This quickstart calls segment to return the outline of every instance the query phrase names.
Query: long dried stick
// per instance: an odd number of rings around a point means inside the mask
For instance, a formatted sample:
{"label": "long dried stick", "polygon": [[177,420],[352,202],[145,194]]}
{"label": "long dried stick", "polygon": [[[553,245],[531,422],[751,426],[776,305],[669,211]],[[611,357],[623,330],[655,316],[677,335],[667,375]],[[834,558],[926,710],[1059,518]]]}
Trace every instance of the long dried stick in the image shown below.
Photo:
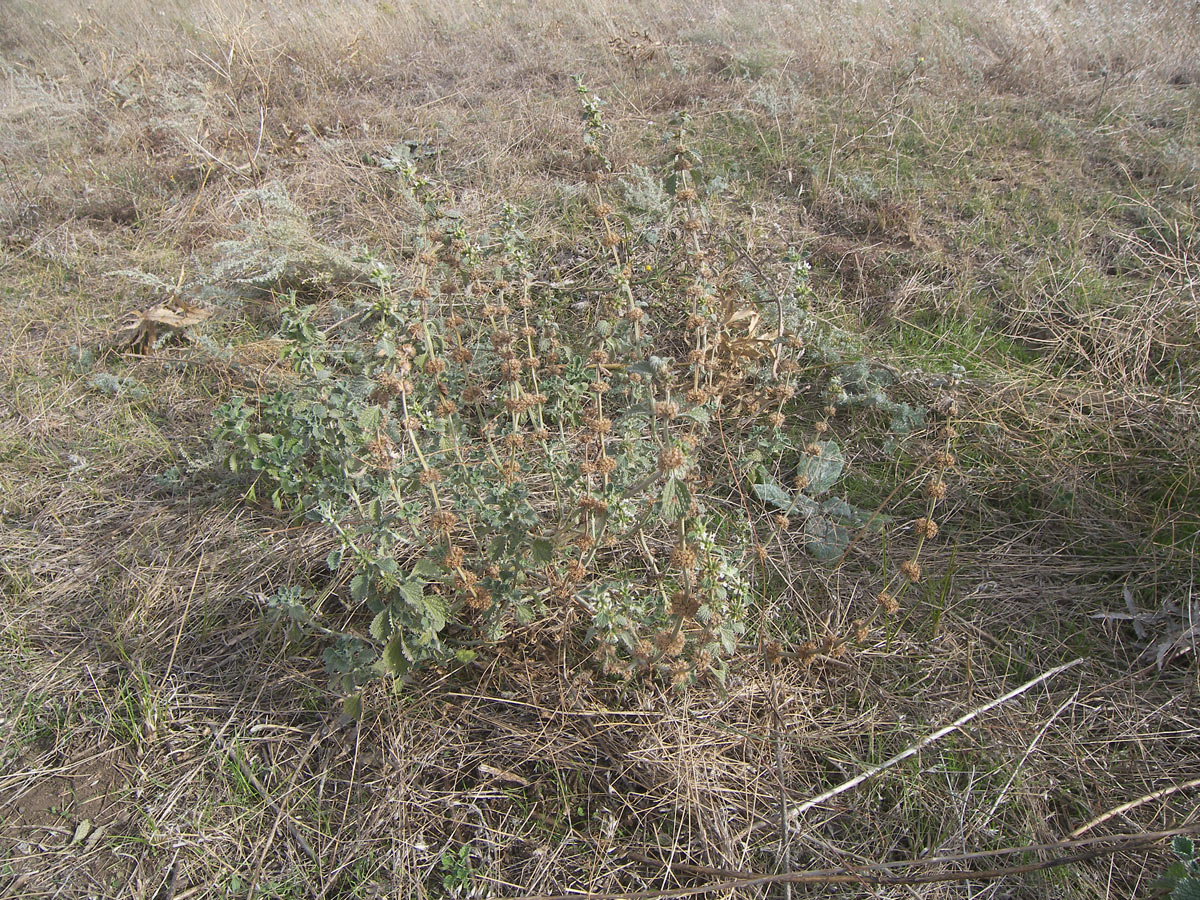
{"label": "long dried stick", "polygon": [[971,711],[880,764],[799,805],[788,813],[789,821],[797,819],[809,810],[857,786],[912,756],[981,715],[1020,695],[1039,684],[1081,663],[1082,659],[1077,660],[1055,667],[1009,692]]}
{"label": "long dried stick", "polygon": [[1166,797],[1179,791],[1200,786],[1200,777],[1186,782],[1169,786],[1147,794],[1116,807],[1091,820],[1070,833],[1069,837],[1077,838],[1098,825],[1130,810],[1149,802]]}
{"label": "long dried stick", "polygon": [[[1007,848],[1002,850],[963,854],[959,856],[909,860],[863,866],[852,869],[818,870],[777,874],[764,874],[732,872],[726,874],[714,869],[696,874],[711,874],[724,879],[699,885],[658,890],[595,893],[545,894],[519,895],[511,900],[664,900],[783,883],[815,885],[844,884],[873,885],[908,885],[990,880],[1054,868],[1089,859],[1141,850],[1167,837],[1200,832],[1200,823],[1160,832],[1111,835],[1100,838]],[[989,869],[902,875],[886,874],[893,870],[905,867],[919,868],[984,857],[1049,851],[1061,854],[1043,861],[1015,866]],[[702,868],[667,864],[669,868]],[[1084,846],[1105,844],[1089,850]]]}

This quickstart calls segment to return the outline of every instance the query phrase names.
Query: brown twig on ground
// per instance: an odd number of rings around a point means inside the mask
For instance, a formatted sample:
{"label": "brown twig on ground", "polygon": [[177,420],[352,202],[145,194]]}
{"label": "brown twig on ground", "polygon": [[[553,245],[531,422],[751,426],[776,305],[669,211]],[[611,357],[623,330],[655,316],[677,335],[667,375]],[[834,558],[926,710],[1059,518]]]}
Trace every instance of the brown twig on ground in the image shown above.
{"label": "brown twig on ground", "polygon": [[[858,884],[873,886],[924,884],[973,880],[989,880],[1050,869],[1089,859],[1136,851],[1175,835],[1200,833],[1200,823],[1190,826],[1152,833],[1115,835],[1083,841],[1068,841],[1055,844],[1032,845],[958,856],[877,864],[856,869],[820,870],[775,874],[736,873],[722,881],[687,887],[639,892],[581,893],[554,895],[521,895],[511,900],[648,900],[693,896],[719,891],[728,891],[773,884],[807,884],[811,885]],[[983,870],[895,876],[870,873],[905,867],[921,867],[990,856],[1065,850],[1101,842],[1114,844],[1024,865]],[[705,870],[701,867],[685,867],[701,874],[715,874],[715,870]],[[639,861],[664,863],[638,855],[630,855]],[[680,865],[666,863],[668,868],[685,870]]]}

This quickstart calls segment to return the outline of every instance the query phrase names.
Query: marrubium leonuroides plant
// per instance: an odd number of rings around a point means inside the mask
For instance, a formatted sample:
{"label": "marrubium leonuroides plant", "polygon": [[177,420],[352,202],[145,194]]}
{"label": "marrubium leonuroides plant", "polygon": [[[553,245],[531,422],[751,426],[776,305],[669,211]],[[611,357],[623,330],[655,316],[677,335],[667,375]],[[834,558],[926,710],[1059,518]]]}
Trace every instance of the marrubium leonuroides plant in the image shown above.
{"label": "marrubium leonuroides plant", "polygon": [[[609,156],[600,101],[579,82],[583,135],[577,195],[589,222],[591,252],[566,279],[551,263],[556,248],[524,233],[522,215],[505,205],[486,228],[475,228],[457,211],[454,194],[410,165],[395,173],[425,215],[410,244],[395,262],[374,261],[371,291],[356,299],[357,308],[293,349],[295,377],[269,397],[239,398],[221,409],[219,433],[232,465],[248,460],[279,506],[325,523],[339,543],[328,564],[339,573],[347,609],[364,608],[370,621],[357,629],[352,615],[326,660],[348,689],[374,676],[502,652],[510,635],[553,636],[613,678],[652,677],[679,687],[709,677],[723,680],[731,657],[756,652],[747,635],[767,591],[766,560],[789,550],[777,532],[801,533],[815,556],[804,565],[829,565],[829,550],[848,546],[865,517],[835,495],[844,456],[833,433],[843,399],[830,393],[839,362],[807,314],[792,280],[764,302],[762,280],[793,271],[788,256],[747,265],[717,227],[686,115],[675,119],[658,167],[671,206],[652,243],[621,210],[620,176]],[[919,580],[922,548],[937,535],[937,508],[952,461],[953,412],[946,410],[942,448],[927,461],[925,514],[912,523],[912,550],[879,588],[877,609],[809,647],[770,649],[769,657],[840,655],[851,642],[866,640],[877,619],[895,613],[906,587]]]}

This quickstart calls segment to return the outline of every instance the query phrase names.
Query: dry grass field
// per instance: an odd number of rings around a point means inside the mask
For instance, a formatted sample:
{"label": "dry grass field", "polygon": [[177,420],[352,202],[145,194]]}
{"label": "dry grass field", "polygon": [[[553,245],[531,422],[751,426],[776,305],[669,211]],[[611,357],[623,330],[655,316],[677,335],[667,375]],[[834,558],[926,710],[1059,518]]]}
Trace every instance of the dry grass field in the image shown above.
{"label": "dry grass field", "polygon": [[[1175,0],[913,0],[470,2],[466,0],[95,0],[3,0],[0,16],[0,898],[294,898],[639,897],[1154,898],[1174,830],[1200,830],[1200,195],[1200,6]],[[348,716],[324,669],[321,636],[289,640],[264,610],[279,585],[301,584],[346,610],[349,578],[324,566],[335,541],[326,527],[281,513],[213,461],[214,410],[234,393],[254,398],[287,381],[279,292],[209,303],[187,340],[122,343],[123,324],[164,299],[138,271],[177,287],[199,283],[243,232],[249,190],[283,192],[305,253],[407,259],[420,220],[380,161],[400,145],[416,148],[417,168],[450,192],[464,220],[489,222],[509,203],[544,253],[540,278],[561,281],[589,239],[581,205],[579,75],[604,102],[607,153],[622,178],[661,160],[672,116],[686,110],[704,174],[723,185],[708,226],[732,261],[795,247],[810,262],[813,306],[918,404],[949,370],[959,371],[956,455],[923,572],[897,613],[849,653],[792,651],[867,614],[875,588],[860,552],[838,567],[766,551],[753,620],[724,679],[679,690],[651,677],[619,684],[588,662],[570,611],[541,615],[468,661],[365,684],[360,717]],[[851,491],[873,509],[878,483],[908,477],[894,458],[846,440]],[[356,287],[316,290],[324,315]]]}

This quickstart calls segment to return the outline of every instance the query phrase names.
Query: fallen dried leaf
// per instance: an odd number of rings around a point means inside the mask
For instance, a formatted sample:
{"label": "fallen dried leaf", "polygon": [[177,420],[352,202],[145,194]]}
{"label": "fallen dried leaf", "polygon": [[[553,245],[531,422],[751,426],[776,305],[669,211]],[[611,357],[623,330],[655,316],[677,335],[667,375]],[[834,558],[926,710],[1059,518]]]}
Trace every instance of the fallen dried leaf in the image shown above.
{"label": "fallen dried leaf", "polygon": [[174,336],[181,335],[189,328],[203,322],[212,316],[212,310],[177,299],[156,305],[146,310],[133,313],[113,340],[113,346],[119,349],[130,349],[142,352],[154,346],[163,334]]}

